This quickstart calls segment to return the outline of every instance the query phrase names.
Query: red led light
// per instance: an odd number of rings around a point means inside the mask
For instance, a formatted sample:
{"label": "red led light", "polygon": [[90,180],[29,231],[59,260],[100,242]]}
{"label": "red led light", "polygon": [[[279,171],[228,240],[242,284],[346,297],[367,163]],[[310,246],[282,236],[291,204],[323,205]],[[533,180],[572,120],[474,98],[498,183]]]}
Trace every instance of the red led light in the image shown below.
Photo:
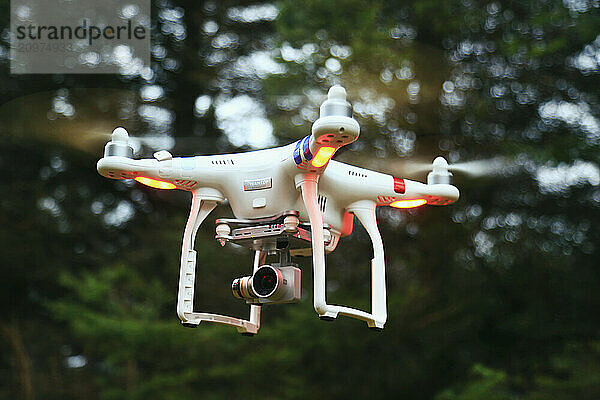
{"label": "red led light", "polygon": [[408,200],[399,200],[391,203],[390,206],[396,208],[404,208],[402,209],[411,208],[415,208],[423,205],[427,203],[427,199],[412,199]]}
{"label": "red led light", "polygon": [[313,159],[311,163],[314,167],[318,168],[324,166],[330,159],[333,155],[336,149],[333,147],[326,146],[319,148],[319,149],[317,153]]}
{"label": "red led light", "polygon": [[176,189],[176,186],[172,183],[160,180],[154,179],[155,178],[141,177],[142,176],[134,178],[137,182],[138,182],[151,187],[159,189]]}

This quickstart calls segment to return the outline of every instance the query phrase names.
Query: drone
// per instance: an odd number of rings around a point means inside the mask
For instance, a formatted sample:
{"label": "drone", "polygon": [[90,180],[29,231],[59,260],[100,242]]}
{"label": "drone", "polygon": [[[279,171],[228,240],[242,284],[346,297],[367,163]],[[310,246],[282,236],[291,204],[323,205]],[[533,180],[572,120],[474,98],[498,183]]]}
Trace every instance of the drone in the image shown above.
{"label": "drone", "polygon": [[[452,183],[452,174],[445,159],[437,156],[425,183],[400,178],[332,160],[335,151],[358,140],[361,127],[352,116],[352,107],[346,99],[346,89],[337,85],[330,88],[326,100],[321,104],[319,118],[313,123],[311,133],[302,139],[284,146],[241,153],[187,157],[174,157],[166,150],[155,152],[153,158],[135,159],[128,132],[120,126],[114,130],[96,169],[102,176],[113,179],[133,179],[142,184],[159,189],[180,189],[192,192],[191,208],[183,236],[177,300],[177,315],[185,327],[198,327],[202,321],[235,327],[240,333],[251,336],[259,331],[262,305],[299,302],[301,295],[301,270],[291,257],[312,256],[313,274],[313,303],[315,311],[322,320],[332,321],[341,315],[365,321],[370,328],[383,330],[387,317],[384,249],[376,218],[376,207],[383,206],[405,209],[428,205],[438,206],[451,204],[459,199],[459,191]],[[194,291],[196,280],[196,252],[193,248],[197,231],[210,212],[227,200],[235,217],[216,219],[216,240],[223,246],[229,243],[249,248],[254,254],[252,274],[233,280],[231,289],[234,297],[244,300],[250,307],[248,319],[194,310]],[[328,304],[326,298],[326,254],[335,250],[341,238],[351,235],[355,215],[371,238],[373,250],[371,265],[371,312],[340,305]],[[266,256],[278,256],[279,263],[266,263]]]}

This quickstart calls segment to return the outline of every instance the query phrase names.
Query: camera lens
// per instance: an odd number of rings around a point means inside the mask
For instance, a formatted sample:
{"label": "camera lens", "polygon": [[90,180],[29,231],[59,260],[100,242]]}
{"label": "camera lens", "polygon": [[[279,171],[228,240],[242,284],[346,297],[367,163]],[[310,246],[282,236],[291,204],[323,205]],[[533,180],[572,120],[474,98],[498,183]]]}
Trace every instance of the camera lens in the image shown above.
{"label": "camera lens", "polygon": [[234,297],[242,299],[249,299],[257,297],[252,293],[252,291],[250,283],[251,277],[249,276],[240,278],[236,278],[232,283],[232,292]]}
{"label": "camera lens", "polygon": [[241,290],[241,280],[239,277],[232,282],[232,291],[234,296],[238,298],[243,298],[243,296]]}
{"label": "camera lens", "polygon": [[273,267],[267,266],[263,266],[257,270],[252,279],[252,285],[255,293],[259,296],[267,297],[273,293],[277,287],[278,281],[278,275],[276,271]]}

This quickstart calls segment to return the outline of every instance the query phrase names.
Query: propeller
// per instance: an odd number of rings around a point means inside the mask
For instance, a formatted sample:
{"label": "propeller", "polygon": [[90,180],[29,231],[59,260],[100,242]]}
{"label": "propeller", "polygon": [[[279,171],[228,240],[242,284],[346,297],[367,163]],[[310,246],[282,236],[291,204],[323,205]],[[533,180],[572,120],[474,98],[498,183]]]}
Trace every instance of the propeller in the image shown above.
{"label": "propeller", "polygon": [[490,159],[486,159],[466,161],[447,164],[444,158],[438,157],[432,162],[410,162],[404,163],[399,167],[404,172],[410,175],[428,172],[442,166],[442,162],[446,163],[445,168],[450,171],[460,173],[475,178],[493,176],[503,175],[508,164],[507,160],[502,157],[495,157]]}
{"label": "propeller", "polygon": [[[151,135],[149,136],[128,136],[127,140],[129,145],[132,147],[135,153],[139,153],[142,147],[143,146],[155,150],[170,150],[174,147],[176,142],[181,145],[184,142],[188,142],[196,138],[176,138],[166,135]],[[112,133],[106,131],[98,133],[91,129],[90,131],[86,131],[81,135],[84,141],[96,142],[104,144],[112,138]]]}
{"label": "propeller", "polygon": [[[79,150],[95,156],[102,153],[103,146],[110,140],[113,129],[120,124],[124,124],[132,131],[138,132],[148,128],[141,123],[140,118],[130,104],[137,105],[137,92],[125,90],[96,88],[81,88],[68,91],[64,90],[41,92],[12,99],[0,105],[0,135],[20,140],[31,140],[61,145]],[[204,137],[172,137],[166,133],[135,136],[130,136],[128,140],[136,153],[161,150],[165,149],[179,153],[188,153],[203,149],[214,147],[214,138]]]}
{"label": "propeller", "polygon": [[423,157],[396,159],[391,160],[387,159],[376,158],[369,154],[358,155],[351,151],[341,153],[337,159],[344,162],[372,169],[399,177],[422,180],[429,173],[438,170],[450,171],[459,175],[474,178],[479,178],[500,176],[504,176],[511,173],[515,165],[507,159],[503,157],[495,157],[487,159],[472,160],[449,163],[442,157],[438,157],[433,161],[426,161]]}
{"label": "propeller", "polygon": [[[110,140],[113,129],[121,123],[135,133],[148,128],[141,124],[135,110],[136,105],[143,104],[138,101],[139,93],[133,91],[103,88],[78,88],[78,89],[41,92],[13,99],[0,105],[0,135],[22,139],[32,139],[44,142],[57,143],[80,150],[93,155],[101,154],[106,142]],[[432,162],[423,158],[399,159],[379,159],[372,154],[345,150],[349,147],[344,146],[336,152],[336,158],[342,161],[377,170],[401,177],[421,179],[434,168]],[[136,154],[152,152],[165,149],[177,154],[192,155],[199,150],[213,148],[215,138],[206,136],[173,137],[165,133],[161,135],[155,134],[128,137],[129,142]],[[449,164],[447,169],[454,173],[476,178],[507,174],[514,163],[510,163],[505,159],[498,157],[490,159],[463,161]]]}

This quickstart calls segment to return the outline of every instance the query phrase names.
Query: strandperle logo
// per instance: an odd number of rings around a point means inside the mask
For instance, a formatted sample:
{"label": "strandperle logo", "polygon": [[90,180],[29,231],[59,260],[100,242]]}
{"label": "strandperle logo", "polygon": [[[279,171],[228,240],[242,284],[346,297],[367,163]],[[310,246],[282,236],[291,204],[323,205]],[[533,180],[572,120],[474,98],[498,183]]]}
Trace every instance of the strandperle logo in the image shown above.
{"label": "strandperle logo", "polygon": [[40,73],[105,73],[142,74],[149,68],[150,56],[150,0],[136,0],[125,2],[117,0],[104,0],[100,2],[93,0],[11,0],[11,73],[17,74]]}
{"label": "strandperle logo", "polygon": [[70,26],[54,26],[18,25],[16,28],[16,36],[17,40],[29,39],[32,40],[59,40],[86,39],[91,46],[94,41],[101,39],[112,40],[120,40],[124,39],[131,40],[134,38],[141,40],[146,38],[146,28],[142,26],[138,25],[134,27],[131,21],[127,21],[127,24],[115,27],[109,26],[100,27],[89,24],[88,20],[83,20],[82,24],[74,28]]}

